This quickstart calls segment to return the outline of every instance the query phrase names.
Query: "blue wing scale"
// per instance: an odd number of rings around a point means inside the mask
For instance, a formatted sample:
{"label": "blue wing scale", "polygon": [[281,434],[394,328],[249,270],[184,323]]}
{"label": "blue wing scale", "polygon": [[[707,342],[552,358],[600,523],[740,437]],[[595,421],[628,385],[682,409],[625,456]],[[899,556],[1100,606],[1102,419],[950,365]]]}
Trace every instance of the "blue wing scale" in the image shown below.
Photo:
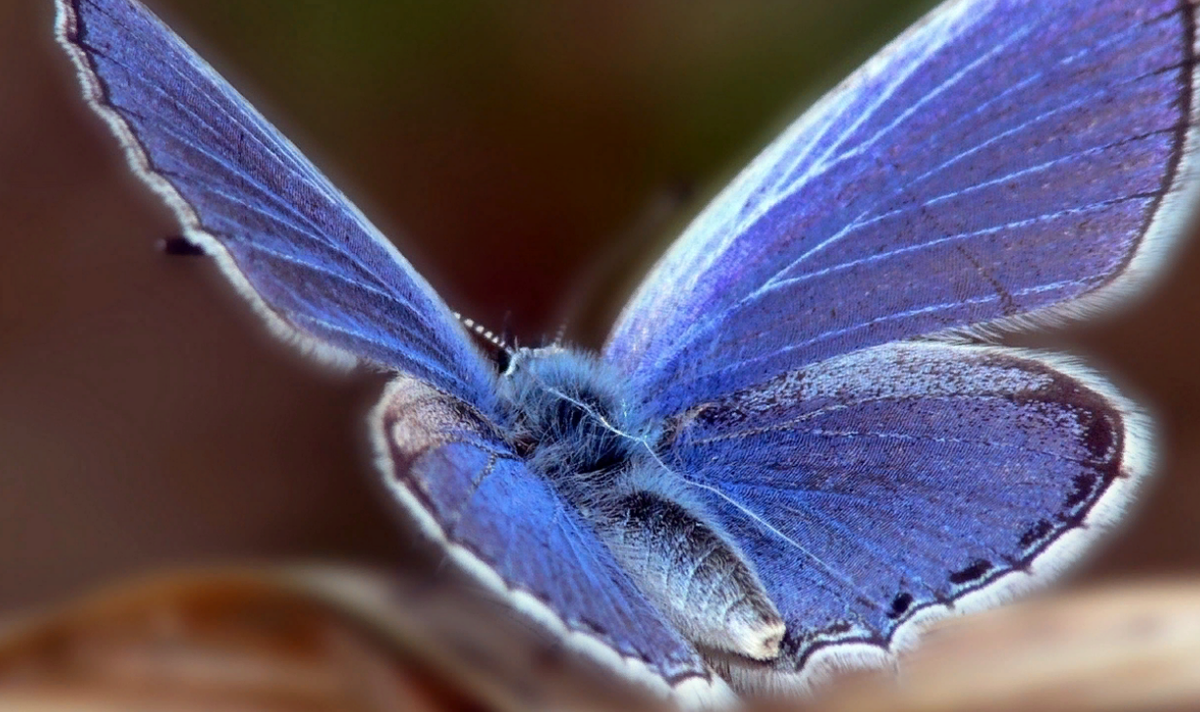
{"label": "blue wing scale", "polygon": [[468,570],[477,572],[485,583],[495,578],[497,587],[511,598],[516,591],[523,612],[562,628],[569,640],[589,650],[612,651],[620,668],[670,686],[679,694],[717,700],[725,690],[693,647],[663,620],[579,513],[567,507],[546,479],[533,473],[477,411],[417,380],[401,376],[389,388],[372,418],[376,445],[387,483],[404,509],[436,539],[441,540]]}
{"label": "blue wing scale", "polygon": [[161,22],[136,2],[60,1],[59,38],[77,64],[89,101],[115,130],[139,176],[164,197],[184,225],[186,236],[217,257],[226,273],[279,331],[341,361],[366,360],[418,376],[489,412],[494,405],[494,376],[448,308],[385,238],[282,135]]}
{"label": "blue wing scale", "polygon": [[930,342],[886,345],[834,358],[696,408],[683,415],[663,459],[695,485],[709,512],[751,560],[785,618],[788,631],[780,658],[770,664],[742,664],[748,670],[803,682],[813,655],[842,656],[849,645],[888,650],[914,626],[953,609],[965,610],[1002,599],[1053,575],[1113,522],[1150,467],[1145,418],[1097,376],[1066,359],[1015,349]]}
{"label": "blue wing scale", "polygon": [[1172,1],[1129,3],[1112,0],[1069,10],[1061,4],[1009,1],[952,2],[942,6],[796,123],[734,182],[669,251],[625,310],[606,346],[606,356],[642,386],[656,412],[667,416],[706,398],[764,381],[779,373],[864,347],[941,332],[1022,325],[1082,312],[1122,294],[1124,277],[1139,276],[1180,233],[1194,193],[1193,6]]}
{"label": "blue wing scale", "polygon": [[384,237],[282,136],[173,33],[138,3],[130,0],[58,0],[58,39],[76,63],[87,99],[122,142],[135,173],[169,203],[184,226],[186,237],[217,258],[226,274],[277,329],[320,352],[347,361],[363,359],[399,372],[372,421],[381,467],[402,511],[447,550],[449,557],[511,605],[559,635],[569,647],[608,664],[610,670],[693,704],[728,699],[728,689],[699,655],[651,606],[578,513],[570,510],[542,478],[534,475],[498,434],[495,372],[476,350],[451,311]]}

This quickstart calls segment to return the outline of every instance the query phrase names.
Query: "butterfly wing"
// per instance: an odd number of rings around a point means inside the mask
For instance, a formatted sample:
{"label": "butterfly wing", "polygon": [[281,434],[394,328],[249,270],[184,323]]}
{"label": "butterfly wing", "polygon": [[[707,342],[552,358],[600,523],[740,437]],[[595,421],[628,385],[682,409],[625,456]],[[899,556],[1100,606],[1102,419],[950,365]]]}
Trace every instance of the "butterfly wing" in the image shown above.
{"label": "butterfly wing", "polygon": [[1150,465],[1146,420],[1099,377],[1061,357],[982,345],[909,342],[879,346],[823,361],[763,384],[702,404],[680,418],[664,461],[691,481],[704,506],[752,562],[788,626],[780,658],[769,664],[729,661],[733,677],[745,685],[784,681],[802,685],[834,667],[881,661],[930,619],[1001,602],[1057,573],[1114,521]]}
{"label": "butterfly wing", "polygon": [[1196,182],[1193,77],[1194,8],[1191,2],[1102,0],[1084,5],[1028,0],[958,0],[943,4],[799,119],[732,183],[669,250],[625,309],[605,349],[606,357],[632,376],[662,416],[680,412],[689,405],[853,349],[949,330],[1003,328],[1078,314],[1118,296],[1152,268],[1187,223]]}
{"label": "butterfly wing", "polygon": [[59,1],[58,38],[76,64],[88,101],[120,138],[133,169],[175,211],[188,239],[216,258],[224,272],[277,331],[321,355],[347,364],[364,359],[418,376],[479,407],[490,409],[493,379],[487,366],[442,300],[398,252],[302,154],[165,25],[136,2],[104,0]]}
{"label": "butterfly wing", "polygon": [[729,693],[691,646],[670,627],[617,566],[609,552],[573,511],[501,441],[489,419],[494,416],[494,376],[448,308],[402,257],[301,154],[186,45],[140,4],[126,0],[59,0],[58,38],[77,66],[89,102],[121,139],[133,169],[174,209],[190,239],[218,258],[226,273],[277,329],[320,352],[349,362],[361,357],[401,372],[377,408],[373,428],[385,479],[405,514],[445,548],[448,557],[511,606],[560,637],[567,646],[683,700],[715,702]]}
{"label": "butterfly wing", "polygon": [[619,318],[604,355],[631,378],[649,409],[669,423],[660,454],[752,563],[788,625],[783,655],[771,665],[727,658],[731,676],[745,684],[805,683],[830,666],[880,661],[932,617],[987,604],[1044,579],[1070,561],[1119,511],[1150,462],[1147,422],[1102,379],[1064,359],[934,337],[987,335],[1086,312],[1126,293],[1149,273],[1185,226],[1196,198],[1194,8],[1191,2],[960,0],[939,7],[790,127],[706,210],[664,257]]}
{"label": "butterfly wing", "polygon": [[511,600],[520,611],[547,626],[567,642],[618,669],[686,699],[711,703],[727,692],[722,682],[711,675],[695,650],[661,618],[579,514],[565,505],[544,478],[535,475],[495,434],[491,425],[474,409],[418,380],[401,376],[390,386],[373,418],[376,447],[387,484],[402,507],[431,537],[443,544],[448,556],[491,589]]}

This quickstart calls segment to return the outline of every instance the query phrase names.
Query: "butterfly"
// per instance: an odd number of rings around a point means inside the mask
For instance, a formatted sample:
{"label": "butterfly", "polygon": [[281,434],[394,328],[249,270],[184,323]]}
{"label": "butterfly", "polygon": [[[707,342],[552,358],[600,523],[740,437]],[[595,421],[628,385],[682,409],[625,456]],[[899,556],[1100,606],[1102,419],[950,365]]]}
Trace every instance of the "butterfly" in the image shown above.
{"label": "butterfly", "polygon": [[165,25],[135,0],[58,0],[57,38],[78,69],[85,98],[118,137],[133,171],[175,211],[187,240],[209,255],[275,331],[328,362],[382,366],[396,374],[369,419],[380,470],[399,512],[442,548],[447,561],[502,598],[508,609],[624,678],[698,705],[729,698],[730,690],[796,689],[845,666],[886,664],[932,620],[999,602],[1051,579],[1116,522],[1153,463],[1151,422],[1104,378],[1068,356],[1005,346],[1000,337],[1100,312],[1141,287],[1184,233],[1197,198],[1195,8],[1191,1],[949,0],[903,34],[785,130],[694,221],[636,290],[598,355],[557,345],[487,354],[427,282],[314,166]]}

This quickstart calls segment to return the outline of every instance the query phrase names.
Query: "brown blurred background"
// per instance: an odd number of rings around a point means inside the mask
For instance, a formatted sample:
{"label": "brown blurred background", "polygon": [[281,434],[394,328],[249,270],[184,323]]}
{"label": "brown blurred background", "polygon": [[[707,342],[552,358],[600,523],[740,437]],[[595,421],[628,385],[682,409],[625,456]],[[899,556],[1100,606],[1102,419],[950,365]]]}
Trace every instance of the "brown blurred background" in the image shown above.
{"label": "brown blurred background", "polygon": [[[496,328],[511,309],[517,334],[528,343],[552,331],[572,311],[572,340],[596,347],[626,293],[684,223],[788,119],[926,9],[927,2],[852,0],[801,3],[778,0],[620,0],[317,2],[313,0],[161,0],[151,5],[283,128],[389,234],[454,307]],[[402,547],[367,462],[362,419],[381,381],[374,376],[333,377],[309,367],[277,345],[204,260],[165,257],[154,243],[175,230],[169,215],[126,171],[114,141],[82,104],[68,62],[52,43],[52,0],[0,0],[0,610],[59,598],[89,583],[168,564],[293,558],[388,563]],[[1052,335],[1052,343],[1084,355],[1159,415],[1164,445],[1160,474],[1121,533],[1072,578],[1076,581],[1200,570],[1200,337],[1200,239],[1198,234],[1145,299],[1113,318]]]}

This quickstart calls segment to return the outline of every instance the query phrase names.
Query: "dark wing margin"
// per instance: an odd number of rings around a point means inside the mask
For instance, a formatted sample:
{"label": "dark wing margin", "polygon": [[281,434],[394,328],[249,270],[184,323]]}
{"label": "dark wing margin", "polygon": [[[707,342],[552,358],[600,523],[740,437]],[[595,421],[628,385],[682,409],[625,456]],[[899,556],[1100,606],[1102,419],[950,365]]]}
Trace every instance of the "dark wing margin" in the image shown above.
{"label": "dark wing margin", "polygon": [[1190,225],[1199,193],[1194,3],[1180,0],[1103,0],[1084,4],[1030,0],[953,0],[938,7],[802,116],[760,155],[695,221],[659,262],[617,321],[604,354],[637,383],[661,416],[827,358],[887,342],[964,331],[977,338],[1093,314],[1126,298],[1153,274]]}
{"label": "dark wing margin", "polygon": [[75,64],[86,101],[118,137],[132,171],[164,200],[180,221],[185,237],[213,257],[238,291],[250,301],[277,334],[327,361],[346,366],[363,360],[418,376],[488,412],[493,406],[491,370],[446,305],[385,237],[284,137],[173,32],[134,0],[57,0],[56,39]]}
{"label": "dark wing margin", "polygon": [[733,701],[728,688],[642,594],[587,523],[559,498],[544,478],[532,473],[494,434],[490,425],[473,409],[418,380],[401,376],[391,384],[371,417],[379,469],[403,512],[446,552],[446,558],[528,618],[545,627],[571,649],[603,665],[623,678],[668,695],[686,707],[708,707]]}
{"label": "dark wing margin", "polygon": [[806,688],[836,670],[894,664],[894,654],[911,645],[926,625],[946,616],[990,607],[1052,580],[1117,522],[1154,464],[1149,420],[1099,376],[1064,356],[999,347],[931,342],[887,344],[828,360],[699,407],[681,417],[664,459],[685,474],[709,512],[755,567],[788,626],[780,658],[769,663],[727,658],[720,660],[737,688]]}

